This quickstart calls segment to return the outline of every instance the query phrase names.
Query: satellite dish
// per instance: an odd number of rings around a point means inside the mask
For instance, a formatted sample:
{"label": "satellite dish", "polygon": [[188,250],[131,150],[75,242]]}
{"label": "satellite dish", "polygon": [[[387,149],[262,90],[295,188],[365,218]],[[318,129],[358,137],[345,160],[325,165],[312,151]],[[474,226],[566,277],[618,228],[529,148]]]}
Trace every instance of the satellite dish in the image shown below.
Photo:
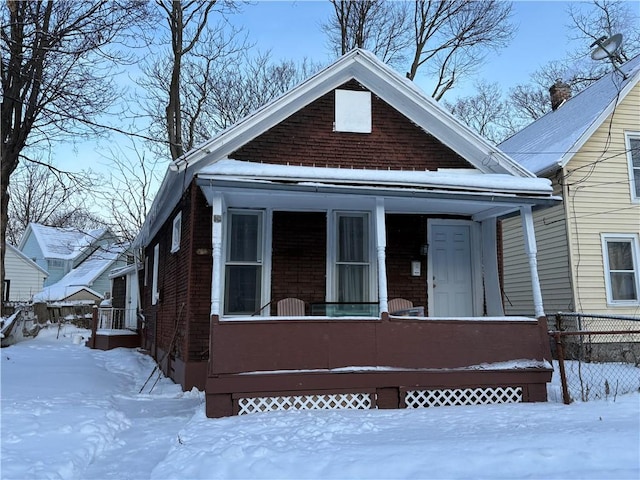
{"label": "satellite dish", "polygon": [[591,44],[591,47],[597,46],[591,53],[591,58],[594,60],[602,60],[608,58],[613,60],[615,52],[619,49],[622,44],[622,34],[618,33],[608,38],[605,36],[601,37]]}

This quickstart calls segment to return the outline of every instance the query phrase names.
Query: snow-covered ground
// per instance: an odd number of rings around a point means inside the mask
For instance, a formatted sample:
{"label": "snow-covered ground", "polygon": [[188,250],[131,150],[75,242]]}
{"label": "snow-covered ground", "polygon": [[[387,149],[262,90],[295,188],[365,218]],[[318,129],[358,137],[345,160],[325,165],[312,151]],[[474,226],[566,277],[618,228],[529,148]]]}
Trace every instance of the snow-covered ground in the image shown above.
{"label": "snow-covered ground", "polygon": [[640,396],[637,392],[612,399],[566,405],[556,403],[450,407],[415,410],[379,410],[278,412],[208,420],[204,414],[204,395],[196,390],[184,393],[170,381],[162,377],[152,389],[156,376],[138,393],[155,368],[151,358],[132,350],[95,351],[73,342],[75,332],[68,328],[56,339],[57,329],[43,330],[38,337],[1,350],[1,479],[62,479],[321,478],[405,478],[542,478],[619,479],[640,477]]}

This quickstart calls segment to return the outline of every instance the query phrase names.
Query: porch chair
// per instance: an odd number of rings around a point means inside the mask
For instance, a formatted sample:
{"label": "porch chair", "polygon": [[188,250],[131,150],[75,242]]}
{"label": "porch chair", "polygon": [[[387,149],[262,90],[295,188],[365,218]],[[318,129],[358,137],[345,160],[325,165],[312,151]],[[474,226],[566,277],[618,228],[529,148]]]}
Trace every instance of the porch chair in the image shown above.
{"label": "porch chair", "polygon": [[305,316],[305,302],[297,298],[289,297],[279,300],[277,303],[277,316]]}
{"label": "porch chair", "polygon": [[388,310],[391,315],[413,308],[413,302],[402,298],[395,298],[388,301]]}

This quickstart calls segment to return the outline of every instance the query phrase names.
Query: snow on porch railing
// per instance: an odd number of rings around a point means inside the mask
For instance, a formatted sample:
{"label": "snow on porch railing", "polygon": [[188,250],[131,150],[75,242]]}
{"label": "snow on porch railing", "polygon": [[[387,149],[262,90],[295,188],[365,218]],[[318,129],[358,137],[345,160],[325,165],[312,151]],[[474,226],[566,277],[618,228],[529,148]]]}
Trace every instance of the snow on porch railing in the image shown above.
{"label": "snow on porch railing", "polygon": [[125,329],[136,330],[137,326],[136,315],[136,309],[112,308],[98,308],[98,329]]}

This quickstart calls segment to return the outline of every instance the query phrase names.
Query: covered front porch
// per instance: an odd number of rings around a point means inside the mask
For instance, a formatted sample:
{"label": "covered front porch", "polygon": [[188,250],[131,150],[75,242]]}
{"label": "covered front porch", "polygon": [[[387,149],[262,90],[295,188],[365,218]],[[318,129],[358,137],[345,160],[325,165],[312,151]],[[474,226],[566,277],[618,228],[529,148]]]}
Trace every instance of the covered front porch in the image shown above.
{"label": "covered front porch", "polygon": [[[468,397],[482,401],[545,401],[545,386],[551,375],[550,353],[537,274],[532,209],[556,202],[549,189],[541,189],[537,178],[505,182],[506,175],[459,173],[365,171],[370,177],[362,180],[362,172],[339,174],[333,171],[331,179],[304,178],[310,167],[289,167],[287,175],[299,168],[298,178],[280,177],[284,167],[262,166],[260,178],[240,172],[241,162],[229,161],[227,173],[224,164],[199,173],[197,181],[212,209],[212,257],[210,350],[207,384],[207,415],[215,417],[248,412],[254,409],[297,408],[301,405],[368,408],[394,408],[441,401],[424,400],[430,391],[454,404]],[[503,215],[522,215],[533,288],[532,317],[504,317],[499,273],[497,219]]]}

